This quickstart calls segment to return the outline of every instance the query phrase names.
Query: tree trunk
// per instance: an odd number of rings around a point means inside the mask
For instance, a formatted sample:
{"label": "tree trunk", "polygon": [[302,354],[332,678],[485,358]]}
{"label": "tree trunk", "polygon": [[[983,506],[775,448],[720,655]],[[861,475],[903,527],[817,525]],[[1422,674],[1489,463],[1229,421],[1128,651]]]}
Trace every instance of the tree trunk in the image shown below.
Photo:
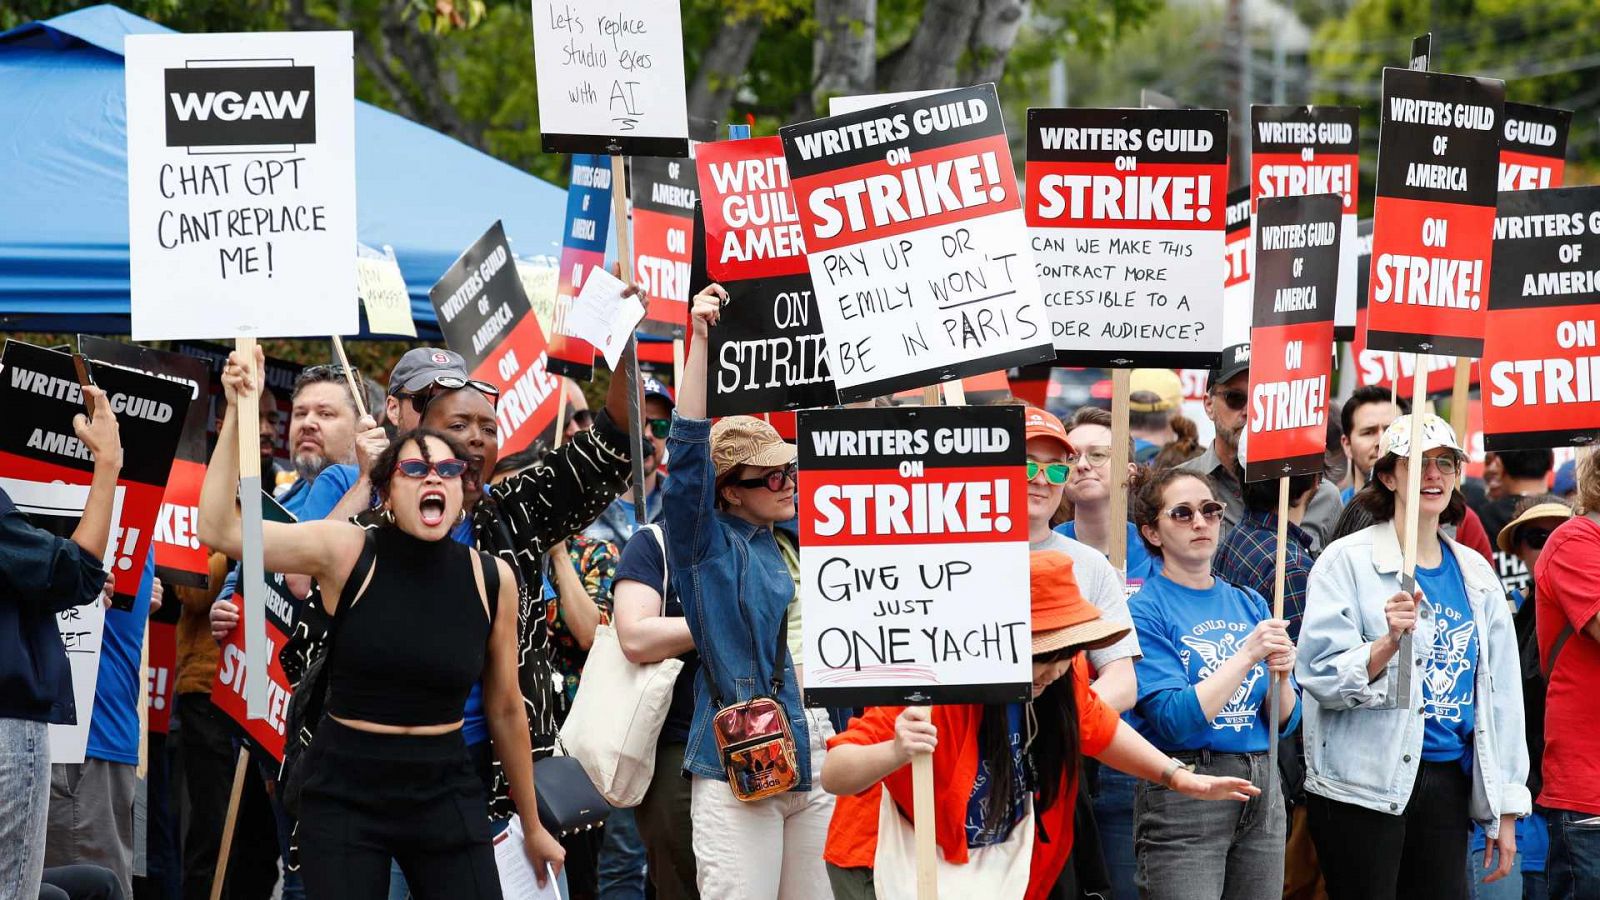
{"label": "tree trunk", "polygon": [[815,14],[818,30],[814,43],[812,101],[816,115],[826,114],[827,98],[870,93],[874,90],[876,66],[876,0],[815,0]]}
{"label": "tree trunk", "polygon": [[943,89],[959,86],[959,66],[971,40],[982,6],[972,0],[927,0],[922,17],[910,42],[893,60],[893,72],[878,80],[890,92]]}
{"label": "tree trunk", "polygon": [[974,27],[963,84],[998,83],[1004,72],[1006,61],[1022,26],[1027,21],[1030,11],[1027,0],[984,0],[982,11]]}
{"label": "tree trunk", "polygon": [[748,65],[764,26],[761,16],[752,14],[735,19],[725,19],[715,38],[704,54],[688,90],[687,103],[689,118],[707,119],[720,123],[725,120],[741,77]]}

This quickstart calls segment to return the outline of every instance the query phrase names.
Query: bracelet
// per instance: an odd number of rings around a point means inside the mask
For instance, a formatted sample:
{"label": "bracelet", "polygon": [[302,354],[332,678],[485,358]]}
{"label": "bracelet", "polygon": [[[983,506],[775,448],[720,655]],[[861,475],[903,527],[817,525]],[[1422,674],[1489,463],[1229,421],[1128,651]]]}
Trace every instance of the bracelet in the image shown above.
{"label": "bracelet", "polygon": [[1160,783],[1164,786],[1170,788],[1172,787],[1172,780],[1178,771],[1187,768],[1183,763],[1175,759],[1169,759],[1169,764],[1163,772]]}

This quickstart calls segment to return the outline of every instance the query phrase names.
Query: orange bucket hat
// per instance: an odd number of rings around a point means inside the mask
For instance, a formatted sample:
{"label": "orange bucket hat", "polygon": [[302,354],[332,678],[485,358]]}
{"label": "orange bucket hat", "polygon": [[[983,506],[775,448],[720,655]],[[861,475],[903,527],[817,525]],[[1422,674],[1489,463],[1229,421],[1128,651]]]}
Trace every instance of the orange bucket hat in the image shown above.
{"label": "orange bucket hat", "polygon": [[1038,655],[1070,647],[1081,650],[1096,649],[1116,643],[1131,631],[1131,627],[1103,620],[1098,609],[1083,597],[1075,578],[1071,556],[1059,551],[1036,551],[1030,553],[1032,654]]}

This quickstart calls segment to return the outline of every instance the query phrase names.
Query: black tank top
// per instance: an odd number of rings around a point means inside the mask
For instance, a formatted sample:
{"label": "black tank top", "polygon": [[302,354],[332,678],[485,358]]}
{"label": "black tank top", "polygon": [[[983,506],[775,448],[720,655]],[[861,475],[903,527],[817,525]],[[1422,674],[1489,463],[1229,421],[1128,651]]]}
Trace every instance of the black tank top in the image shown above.
{"label": "black tank top", "polygon": [[[329,663],[329,714],[340,718],[396,726],[428,726],[460,721],[470,689],[483,675],[487,643],[497,602],[498,579],[493,556],[482,559],[491,613],[486,616],[474,573],[476,551],[452,539],[430,541],[414,538],[395,526],[375,529],[372,580],[354,603],[347,601],[361,589],[359,583],[348,586],[336,616],[337,637]],[[365,574],[352,571],[352,583]]]}

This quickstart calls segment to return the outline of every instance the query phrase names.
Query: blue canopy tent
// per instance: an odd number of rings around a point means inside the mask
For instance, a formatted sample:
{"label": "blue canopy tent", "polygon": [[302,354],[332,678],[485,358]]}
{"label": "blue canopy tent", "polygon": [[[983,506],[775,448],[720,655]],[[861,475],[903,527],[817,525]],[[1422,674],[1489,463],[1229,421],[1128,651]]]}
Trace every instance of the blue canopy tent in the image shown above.
{"label": "blue canopy tent", "polygon": [[[0,141],[0,330],[128,333],[129,278],[123,42],[127,34],[167,33],[171,30],[110,5],[98,5],[0,33],[0,118],[6,138]],[[558,254],[565,209],[565,191],[428,128],[365,103],[356,102],[358,238],[370,247],[392,246],[410,290],[414,315],[421,338],[437,340],[440,332],[426,292],[457,256],[497,219],[502,219],[514,253],[524,257]]]}

